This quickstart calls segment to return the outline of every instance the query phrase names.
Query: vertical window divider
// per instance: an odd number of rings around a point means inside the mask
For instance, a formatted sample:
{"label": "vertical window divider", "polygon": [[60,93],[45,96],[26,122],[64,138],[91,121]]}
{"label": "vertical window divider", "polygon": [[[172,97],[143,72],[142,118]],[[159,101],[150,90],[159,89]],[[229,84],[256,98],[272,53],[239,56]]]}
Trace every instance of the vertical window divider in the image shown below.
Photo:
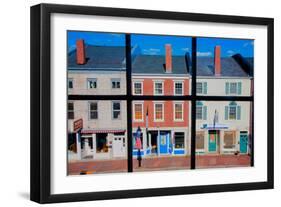
{"label": "vertical window divider", "polygon": [[191,105],[191,113],[192,111],[191,118],[191,148],[190,165],[190,169],[195,169],[196,167],[196,159],[195,155],[196,141],[196,80],[197,62],[197,39],[196,37],[192,37],[192,87],[191,98],[192,96]]}
{"label": "vertical window divider", "polygon": [[127,160],[128,172],[133,172],[133,160],[132,132],[132,93],[131,89],[132,83],[132,69],[131,50],[131,36],[130,34],[126,34],[125,37],[126,64],[126,82],[127,86],[126,90],[127,104]]}

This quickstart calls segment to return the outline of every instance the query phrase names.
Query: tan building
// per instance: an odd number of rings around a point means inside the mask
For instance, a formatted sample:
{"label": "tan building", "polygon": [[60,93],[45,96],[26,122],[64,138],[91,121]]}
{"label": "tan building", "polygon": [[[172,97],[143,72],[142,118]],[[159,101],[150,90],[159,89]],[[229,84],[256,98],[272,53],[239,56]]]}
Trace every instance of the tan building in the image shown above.
{"label": "tan building", "polygon": [[[126,102],[118,100],[68,100],[68,145],[69,161],[80,160],[87,160],[113,159],[124,158],[127,154],[127,127]],[[83,40],[78,40],[76,44],[76,49],[68,54],[68,95],[118,95],[126,93],[126,84],[125,51],[125,47],[111,46],[106,47],[86,45]],[[74,125],[82,122],[82,128],[77,129]]]}

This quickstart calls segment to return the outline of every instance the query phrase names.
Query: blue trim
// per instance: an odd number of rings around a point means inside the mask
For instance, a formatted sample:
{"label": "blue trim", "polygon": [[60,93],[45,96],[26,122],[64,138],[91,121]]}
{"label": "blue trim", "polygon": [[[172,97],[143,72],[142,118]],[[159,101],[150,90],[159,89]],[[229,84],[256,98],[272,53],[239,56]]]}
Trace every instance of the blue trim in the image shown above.
{"label": "blue trim", "polygon": [[174,154],[176,155],[180,155],[185,154],[185,150],[183,149],[174,149]]}
{"label": "blue trim", "polygon": [[[137,157],[138,153],[138,150],[133,150],[133,156],[136,157]],[[141,156],[144,156],[144,152],[145,151],[141,150]]]}

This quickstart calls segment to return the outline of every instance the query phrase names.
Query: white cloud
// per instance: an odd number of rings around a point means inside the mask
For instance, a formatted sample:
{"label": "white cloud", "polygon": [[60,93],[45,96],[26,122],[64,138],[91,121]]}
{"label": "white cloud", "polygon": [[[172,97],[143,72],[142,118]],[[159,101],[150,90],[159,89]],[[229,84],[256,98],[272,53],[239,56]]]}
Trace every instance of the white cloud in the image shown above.
{"label": "white cloud", "polygon": [[188,52],[189,50],[189,48],[181,48],[182,51]]}
{"label": "white cloud", "polygon": [[254,45],[254,41],[249,41],[251,42],[247,42],[243,44],[243,47],[246,47],[250,45],[253,46]]}
{"label": "white cloud", "polygon": [[212,52],[197,52],[197,56],[201,57],[205,57],[212,56]]}
{"label": "white cloud", "polygon": [[159,54],[160,50],[161,49],[152,48],[148,48],[150,49],[143,49],[142,51],[144,54],[153,55]]}
{"label": "white cloud", "polygon": [[120,37],[123,35],[121,34],[111,34],[111,36]]}
{"label": "white cloud", "polygon": [[235,52],[232,50],[228,50],[227,53],[229,56],[233,55]]}

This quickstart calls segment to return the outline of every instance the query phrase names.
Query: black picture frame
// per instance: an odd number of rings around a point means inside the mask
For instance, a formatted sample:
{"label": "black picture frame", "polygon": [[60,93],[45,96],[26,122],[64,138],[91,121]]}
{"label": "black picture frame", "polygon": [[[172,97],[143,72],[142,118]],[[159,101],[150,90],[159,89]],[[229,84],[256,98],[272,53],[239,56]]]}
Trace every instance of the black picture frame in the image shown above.
{"label": "black picture frame", "polygon": [[[145,10],[96,7],[64,5],[48,4],[40,4],[31,7],[31,34],[30,38],[31,46],[31,101],[31,143],[30,160],[31,164],[30,185],[30,200],[40,203],[47,203],[98,200],[158,196],[218,192],[250,190],[265,189],[272,189],[274,186],[274,142],[273,138],[274,134],[274,109],[273,105],[274,95],[273,71],[274,63],[274,20],[271,18],[202,14],[174,12]],[[51,131],[51,97],[50,46],[50,35],[51,29],[50,16],[54,13],[59,13],[123,17],[144,18],[168,20],[173,20],[215,23],[226,23],[256,25],[260,25],[267,26],[267,73],[268,77],[267,92],[268,115],[267,120],[267,181],[263,182],[257,182],[195,186],[128,190],[115,191],[93,192],[66,194],[51,194],[51,158],[50,150],[51,145],[50,141]],[[191,143],[193,151],[191,154],[191,169],[195,169],[195,140]],[[223,100],[227,100],[225,98],[208,96],[210,97],[197,97],[198,99],[218,101]],[[228,100],[253,101],[253,98],[245,97],[228,97]],[[195,90],[196,82],[193,80],[193,88],[192,95],[188,98],[195,103],[193,97],[196,92]],[[147,96],[140,99],[153,99],[156,98]],[[191,113],[195,116],[195,107],[193,107]],[[131,149],[132,143],[128,141],[128,148]],[[193,124],[192,132],[195,133],[195,124]],[[129,86],[126,93],[131,94]],[[197,78],[194,72],[191,78]],[[103,99],[105,96],[97,97],[94,98]],[[131,106],[128,106],[127,110],[131,111]],[[128,156],[128,164],[132,162]],[[170,97],[172,100],[177,99],[177,97]],[[191,43],[196,45],[196,40]],[[192,64],[197,64],[195,59]],[[126,36],[126,42],[130,38]],[[130,55],[127,60],[130,62]],[[127,75],[127,80],[131,79]],[[132,153],[129,149],[127,153]],[[192,119],[194,123],[196,119]],[[178,97],[179,100],[183,98]]]}

